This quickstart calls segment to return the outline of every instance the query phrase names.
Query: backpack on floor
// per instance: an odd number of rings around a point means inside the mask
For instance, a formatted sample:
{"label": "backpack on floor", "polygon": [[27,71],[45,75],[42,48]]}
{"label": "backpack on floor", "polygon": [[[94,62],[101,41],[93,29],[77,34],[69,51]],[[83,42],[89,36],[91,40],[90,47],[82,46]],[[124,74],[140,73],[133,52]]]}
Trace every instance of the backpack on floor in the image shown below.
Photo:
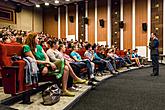
{"label": "backpack on floor", "polygon": [[61,91],[57,84],[55,84],[49,87],[45,90],[42,92],[43,104],[44,105],[52,105],[60,101],[60,97]]}

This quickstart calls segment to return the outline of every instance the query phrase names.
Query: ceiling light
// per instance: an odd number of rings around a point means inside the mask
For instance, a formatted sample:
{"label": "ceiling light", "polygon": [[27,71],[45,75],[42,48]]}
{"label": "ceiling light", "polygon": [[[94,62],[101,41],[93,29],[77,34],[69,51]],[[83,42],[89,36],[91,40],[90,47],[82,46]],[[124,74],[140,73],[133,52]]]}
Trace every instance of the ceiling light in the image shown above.
{"label": "ceiling light", "polygon": [[36,7],[39,8],[41,6],[38,4],[36,4]]}
{"label": "ceiling light", "polygon": [[47,2],[45,2],[45,6],[49,6],[49,3]]}
{"label": "ceiling light", "polygon": [[58,4],[60,2],[57,0],[55,0],[55,3]]}
{"label": "ceiling light", "polygon": [[69,1],[71,0],[64,0],[68,2]]}

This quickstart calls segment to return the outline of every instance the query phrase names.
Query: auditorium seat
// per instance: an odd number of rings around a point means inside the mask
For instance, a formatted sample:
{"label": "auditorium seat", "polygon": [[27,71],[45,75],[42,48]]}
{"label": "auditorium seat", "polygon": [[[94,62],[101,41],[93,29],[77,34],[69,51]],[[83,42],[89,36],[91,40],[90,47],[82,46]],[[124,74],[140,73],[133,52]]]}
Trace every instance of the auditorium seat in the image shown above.
{"label": "auditorium seat", "polygon": [[[16,61],[13,62],[11,59],[12,56],[16,54],[17,56],[22,57],[23,50],[23,46],[20,44],[6,44],[0,43],[0,63],[2,78],[2,84],[4,88],[4,92],[7,94],[11,94],[13,95],[21,93],[25,91],[27,91],[33,88],[38,86],[38,83],[35,83],[31,85],[25,83],[25,74],[24,76],[25,66],[26,64],[24,60],[20,60]],[[39,75],[39,81],[47,81],[45,82],[51,81],[56,82],[56,78],[53,76],[49,76],[47,75],[43,76]]]}

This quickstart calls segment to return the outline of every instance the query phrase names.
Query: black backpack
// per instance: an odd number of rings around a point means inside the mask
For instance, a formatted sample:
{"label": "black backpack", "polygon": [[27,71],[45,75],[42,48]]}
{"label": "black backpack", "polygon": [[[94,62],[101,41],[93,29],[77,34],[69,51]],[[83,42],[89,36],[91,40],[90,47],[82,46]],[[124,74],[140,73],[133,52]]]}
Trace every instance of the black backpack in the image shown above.
{"label": "black backpack", "polygon": [[44,105],[52,105],[60,101],[60,97],[61,91],[57,84],[55,84],[49,87],[45,90],[42,92],[43,104]]}

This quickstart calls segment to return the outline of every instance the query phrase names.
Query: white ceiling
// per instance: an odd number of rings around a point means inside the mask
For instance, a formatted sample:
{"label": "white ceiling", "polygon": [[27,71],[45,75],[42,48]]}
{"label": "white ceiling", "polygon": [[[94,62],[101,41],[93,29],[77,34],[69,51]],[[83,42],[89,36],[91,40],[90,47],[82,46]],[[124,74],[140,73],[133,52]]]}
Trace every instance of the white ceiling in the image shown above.
{"label": "white ceiling", "polygon": [[55,0],[10,0],[12,1],[23,4],[28,6],[32,6],[36,4],[42,4],[46,2],[47,2],[55,6],[63,5],[76,2],[82,1],[84,0],[72,0],[68,1],[64,0],[58,0],[59,2],[59,4],[55,4]]}

